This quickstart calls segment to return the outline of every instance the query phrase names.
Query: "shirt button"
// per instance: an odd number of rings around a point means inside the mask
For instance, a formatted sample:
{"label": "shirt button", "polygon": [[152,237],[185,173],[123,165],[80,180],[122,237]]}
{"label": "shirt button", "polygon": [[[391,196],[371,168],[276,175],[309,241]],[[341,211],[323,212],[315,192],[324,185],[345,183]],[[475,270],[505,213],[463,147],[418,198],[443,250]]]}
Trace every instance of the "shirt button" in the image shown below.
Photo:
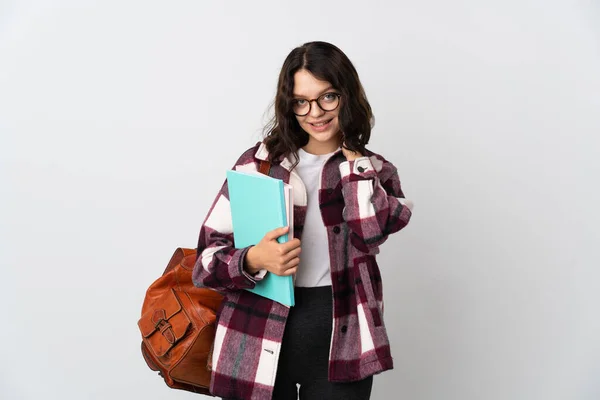
{"label": "shirt button", "polygon": [[339,226],[335,226],[333,229],[333,231],[335,234],[339,234],[341,230]]}
{"label": "shirt button", "polygon": [[347,331],[347,326],[345,325],[341,327],[341,331],[342,333],[346,333]]}
{"label": "shirt button", "polygon": [[333,189],[329,188],[326,190],[326,192],[329,196],[330,195],[333,193]]}
{"label": "shirt button", "polygon": [[364,167],[360,166],[356,169],[358,169],[358,171],[362,173],[363,171],[364,173],[366,169]]}

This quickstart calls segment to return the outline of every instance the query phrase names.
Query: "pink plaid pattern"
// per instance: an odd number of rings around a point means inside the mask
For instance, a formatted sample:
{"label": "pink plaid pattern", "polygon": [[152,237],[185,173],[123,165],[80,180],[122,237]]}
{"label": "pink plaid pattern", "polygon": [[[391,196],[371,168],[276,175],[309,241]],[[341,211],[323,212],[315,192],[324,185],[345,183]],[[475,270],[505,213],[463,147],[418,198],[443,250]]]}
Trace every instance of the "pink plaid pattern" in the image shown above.
{"label": "pink plaid pattern", "polygon": [[[334,303],[332,342],[329,365],[329,380],[339,382],[359,380],[394,367],[382,313],[383,290],[380,273],[375,257],[386,237],[407,225],[411,217],[410,203],[404,199],[396,168],[382,157],[373,153],[349,163],[340,151],[328,160],[323,169],[319,193],[320,208],[328,233]],[[210,287],[226,295],[219,312],[213,359],[211,394],[227,398],[250,399],[271,399],[283,334],[289,310],[284,306],[244,290],[253,287],[262,276],[252,277],[243,271],[243,262],[247,249],[234,249],[227,185],[224,184],[209,211],[200,232],[198,247],[199,256],[194,269],[193,279],[197,286]],[[260,143],[243,154],[235,165],[235,169],[256,170],[260,160],[266,160],[268,155],[265,144]],[[290,170],[293,161],[286,158],[271,167],[271,175],[288,183],[300,180],[297,174]],[[295,196],[294,215],[295,237],[301,237],[306,211],[305,192]],[[295,192],[302,189],[294,186]]]}

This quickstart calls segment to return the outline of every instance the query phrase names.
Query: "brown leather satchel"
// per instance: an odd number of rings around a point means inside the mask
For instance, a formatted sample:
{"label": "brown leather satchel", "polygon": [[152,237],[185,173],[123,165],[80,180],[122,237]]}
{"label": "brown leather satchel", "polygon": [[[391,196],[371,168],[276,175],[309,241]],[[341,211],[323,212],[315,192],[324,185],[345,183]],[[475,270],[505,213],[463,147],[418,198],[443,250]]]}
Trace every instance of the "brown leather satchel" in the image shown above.
{"label": "brown leather satchel", "polygon": [[195,287],[192,281],[192,273],[196,258],[196,249],[177,248],[162,276],[148,288],[142,308],[142,316],[138,323],[142,336],[142,353],[146,362],[151,369],[160,373],[169,387],[205,394],[209,394],[210,378],[211,373],[210,366],[212,347],[214,342],[216,314],[222,300],[222,295],[210,289]]}
{"label": "brown leather satchel", "polygon": [[[192,273],[196,259],[197,249],[177,248],[161,277],[154,281],[147,290],[142,309],[142,317],[137,323],[142,335],[141,351],[148,366],[162,376],[169,387],[209,395],[212,362],[212,355],[216,326],[216,314],[223,299],[222,295],[210,289],[196,287],[192,281]],[[270,169],[270,162],[261,161],[258,171],[268,176]]]}

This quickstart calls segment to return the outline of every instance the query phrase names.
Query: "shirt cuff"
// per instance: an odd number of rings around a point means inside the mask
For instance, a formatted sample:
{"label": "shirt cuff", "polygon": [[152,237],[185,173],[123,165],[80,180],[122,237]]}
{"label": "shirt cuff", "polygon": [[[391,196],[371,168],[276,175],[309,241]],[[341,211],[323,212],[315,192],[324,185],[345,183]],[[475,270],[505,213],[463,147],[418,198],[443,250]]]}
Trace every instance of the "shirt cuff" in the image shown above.
{"label": "shirt cuff", "polygon": [[262,269],[260,270],[254,275],[249,274],[245,269],[242,269],[242,273],[249,279],[252,281],[257,282],[263,279],[267,272],[269,272],[265,269]]}
{"label": "shirt cuff", "polygon": [[245,267],[245,261],[246,255],[249,250],[252,246],[248,246],[250,247],[245,248],[243,253],[243,257],[241,257],[240,262],[240,268],[242,275],[251,281],[255,283],[263,279],[266,274],[268,271],[265,269],[260,269],[257,273],[253,275],[247,272],[244,267]]}

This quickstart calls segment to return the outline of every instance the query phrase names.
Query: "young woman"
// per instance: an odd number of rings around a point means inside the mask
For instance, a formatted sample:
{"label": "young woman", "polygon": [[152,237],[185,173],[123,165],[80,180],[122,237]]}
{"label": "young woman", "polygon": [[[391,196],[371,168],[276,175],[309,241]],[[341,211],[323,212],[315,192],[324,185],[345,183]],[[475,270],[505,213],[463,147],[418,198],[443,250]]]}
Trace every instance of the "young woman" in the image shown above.
{"label": "young woman", "polygon": [[[311,42],[295,49],[286,58],[280,74],[275,102],[275,115],[264,140],[241,155],[234,168],[238,170],[257,170],[262,160],[271,162],[270,175],[292,185],[294,193],[294,239],[281,245],[275,240],[288,230],[281,228],[268,233],[257,245],[246,248],[234,248],[227,185],[223,185],[201,229],[198,246],[199,255],[193,274],[195,285],[216,289],[226,295],[219,312],[213,355],[211,393],[229,399],[297,399],[299,386],[300,399],[369,399],[373,375],[393,368],[388,338],[383,320],[383,297],[381,277],[375,257],[388,235],[405,227],[411,218],[411,205],[404,198],[396,168],[382,157],[365,149],[370,137],[373,115],[357,73],[346,54],[330,43]],[[252,287],[268,273],[280,275],[295,275],[295,306],[290,308],[243,289]]]}

